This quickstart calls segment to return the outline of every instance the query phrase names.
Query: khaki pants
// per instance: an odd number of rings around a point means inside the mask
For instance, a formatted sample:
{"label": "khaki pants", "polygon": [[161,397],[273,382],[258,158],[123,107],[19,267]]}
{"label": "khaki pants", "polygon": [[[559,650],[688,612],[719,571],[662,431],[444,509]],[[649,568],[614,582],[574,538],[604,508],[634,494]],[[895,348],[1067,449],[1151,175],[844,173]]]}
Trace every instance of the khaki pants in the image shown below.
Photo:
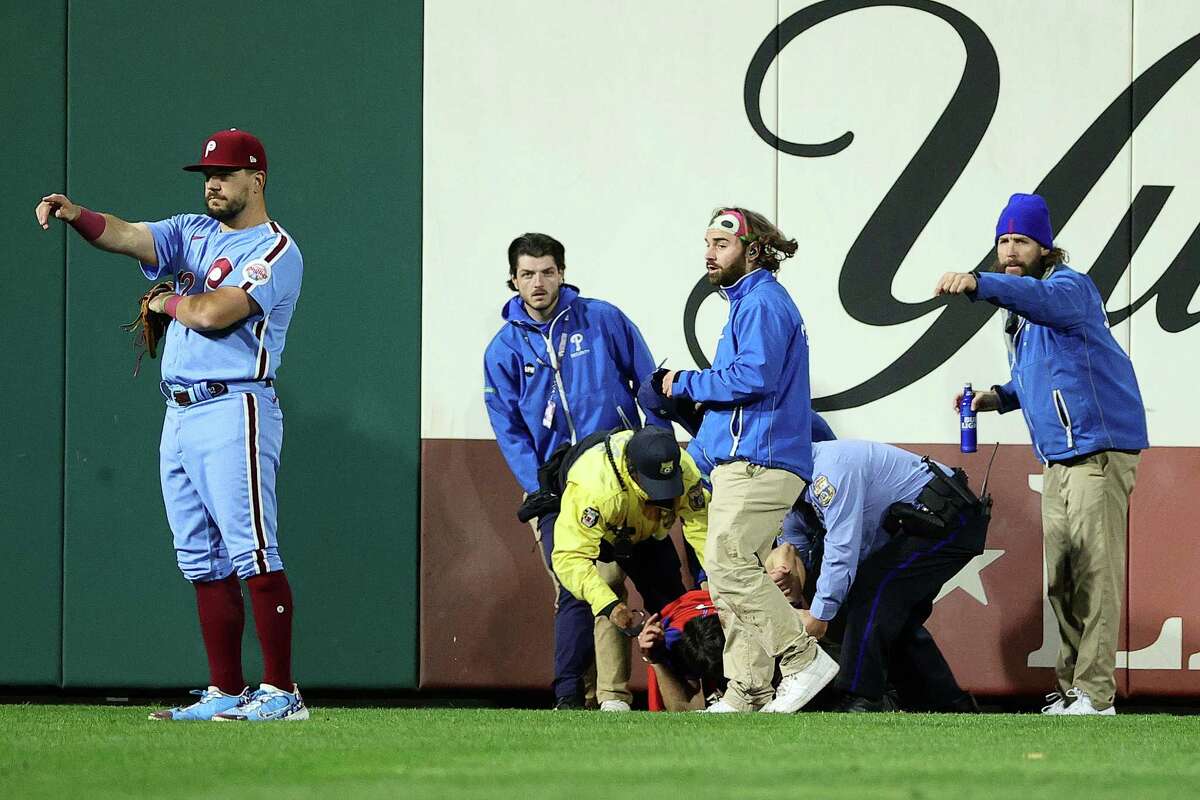
{"label": "khaki pants", "polygon": [[772,679],[777,658],[782,676],[800,671],[816,657],[816,641],[804,631],[800,618],[763,569],[785,516],[806,485],[802,479],[792,473],[739,461],[718,466],[712,473],[713,492],[709,512],[709,534],[704,557],[711,591],[725,635],[724,670],[729,685],[724,697],[729,704],[744,710],[761,706],[773,697]]}
{"label": "khaki pants", "polygon": [[[631,671],[631,641],[606,617],[597,617],[594,624],[595,662],[585,676],[585,701],[601,703],[607,700],[621,700],[631,704],[632,695],[628,687]],[[627,599],[626,576],[616,563],[596,562],[597,571],[623,603]],[[557,579],[543,555],[543,564],[551,581],[555,608],[557,606],[560,587]],[[530,521],[536,542],[541,542],[537,518]]]}
{"label": "khaki pants", "polygon": [[[596,661],[595,693],[597,702],[602,703],[607,700],[622,700],[627,703],[632,703],[632,695],[628,687],[631,670],[631,639],[627,637],[606,617],[597,617],[595,621],[594,634]],[[626,575],[617,563],[598,562],[596,566],[601,577],[613,590],[622,602],[627,602]]]}
{"label": "khaki pants", "polygon": [[1064,693],[1073,686],[1086,692],[1098,711],[1112,706],[1115,695],[1115,663],[1125,586],[1128,507],[1140,456],[1106,450],[1084,457],[1070,465],[1056,464],[1045,468],[1042,501],[1042,511],[1049,600],[1058,622],[1061,644],[1056,670],[1059,687]]}

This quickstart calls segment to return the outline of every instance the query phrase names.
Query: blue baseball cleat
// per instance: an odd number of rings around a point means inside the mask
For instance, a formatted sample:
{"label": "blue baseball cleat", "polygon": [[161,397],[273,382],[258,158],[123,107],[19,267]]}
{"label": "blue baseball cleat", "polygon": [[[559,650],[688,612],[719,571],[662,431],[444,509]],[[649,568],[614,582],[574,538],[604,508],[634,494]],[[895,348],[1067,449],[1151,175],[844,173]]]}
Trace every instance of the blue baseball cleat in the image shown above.
{"label": "blue baseball cleat", "polygon": [[309,719],[309,713],[296,686],[293,693],[286,692],[272,685],[263,683],[257,690],[242,699],[240,704],[212,717],[213,721],[247,721],[252,722],[275,721],[300,721]]}
{"label": "blue baseball cleat", "polygon": [[191,694],[200,696],[199,700],[188,706],[161,710],[151,713],[148,719],[155,720],[192,721],[210,721],[219,713],[230,711],[247,701],[251,696],[247,687],[240,695],[225,694],[214,686],[210,686],[205,690],[192,690]]}

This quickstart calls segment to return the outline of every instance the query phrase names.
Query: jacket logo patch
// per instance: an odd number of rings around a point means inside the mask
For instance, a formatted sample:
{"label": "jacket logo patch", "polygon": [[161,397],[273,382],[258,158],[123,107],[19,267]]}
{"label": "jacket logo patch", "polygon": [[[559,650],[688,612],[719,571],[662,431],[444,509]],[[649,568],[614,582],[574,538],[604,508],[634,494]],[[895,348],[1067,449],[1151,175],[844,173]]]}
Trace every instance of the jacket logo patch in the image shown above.
{"label": "jacket logo patch", "polygon": [[585,527],[592,528],[596,526],[600,520],[600,513],[598,509],[594,507],[588,507],[583,512],[580,519],[581,524]]}
{"label": "jacket logo patch", "polygon": [[580,332],[570,335],[570,342],[573,348],[570,357],[575,358],[586,354],[590,352],[590,348],[588,349],[583,348],[584,335]]}
{"label": "jacket logo patch", "polygon": [[837,489],[824,475],[820,475],[815,478],[810,491],[817,502],[822,508],[829,508],[836,495]]}
{"label": "jacket logo patch", "polygon": [[705,506],[705,502],[703,488],[699,483],[689,491],[687,497],[690,509],[694,511],[701,511]]}

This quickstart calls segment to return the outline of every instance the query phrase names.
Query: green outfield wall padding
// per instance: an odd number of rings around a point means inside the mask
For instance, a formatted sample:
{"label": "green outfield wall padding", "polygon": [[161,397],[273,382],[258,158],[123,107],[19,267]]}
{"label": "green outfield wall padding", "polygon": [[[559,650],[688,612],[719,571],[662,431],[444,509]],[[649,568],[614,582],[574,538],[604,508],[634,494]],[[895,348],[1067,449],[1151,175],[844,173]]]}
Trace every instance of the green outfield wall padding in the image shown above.
{"label": "green outfield wall padding", "polygon": [[35,4],[5,3],[0,11],[0,51],[6,67],[0,71],[0,116],[6,153],[4,191],[0,193],[0,215],[5,231],[0,289],[0,522],[0,642],[0,685],[53,686],[60,682],[62,588],[63,384],[64,243],[67,235],[59,225],[43,232],[34,222],[33,209],[41,195],[62,188],[65,176],[65,0]]}
{"label": "green outfield wall padding", "polygon": [[[344,7],[273,0],[220,9],[117,0],[71,4],[68,43],[68,184],[74,200],[134,221],[201,209],[201,178],[179,167],[197,157],[208,133],[232,126],[252,131],[264,141],[270,166],[268,209],[299,243],[305,262],[304,284],[276,386],[286,419],[279,483],[280,547],[295,594],[295,675],[303,687],[416,687],[420,368],[421,4],[367,1]],[[177,571],[159,488],[157,450],[163,417],[156,362],[145,362],[141,376],[132,378],[133,350],[116,325],[129,318],[146,283],[132,260],[95,251],[73,235],[68,241],[66,450],[63,685],[69,687],[205,685],[207,670],[194,611],[194,593]],[[247,679],[258,680],[258,649],[247,617]]]}

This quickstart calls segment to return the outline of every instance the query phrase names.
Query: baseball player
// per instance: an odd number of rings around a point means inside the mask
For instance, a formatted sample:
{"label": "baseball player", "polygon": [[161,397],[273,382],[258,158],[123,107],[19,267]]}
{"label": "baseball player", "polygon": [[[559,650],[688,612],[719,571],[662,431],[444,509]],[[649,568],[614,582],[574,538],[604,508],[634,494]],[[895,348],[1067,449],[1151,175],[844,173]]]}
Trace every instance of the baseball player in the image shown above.
{"label": "baseball player", "polygon": [[[613,304],[579,295],[578,288],[565,283],[565,247],[546,233],[526,233],[513,240],[508,247],[508,288],[516,293],[502,307],[503,326],[489,344],[484,355],[484,401],[498,445],[516,479],[528,495],[539,491],[538,471],[561,444],[577,444],[594,432],[620,427],[636,428],[642,424],[634,392],[641,378],[655,369],[651,353],[636,325]],[[597,669],[597,698],[603,711],[629,710],[629,642],[604,618],[594,620],[587,605],[562,588],[551,564],[557,512],[536,515],[535,534],[556,590],[554,691],[556,708],[578,708],[584,706],[584,675],[594,656]],[[600,565],[605,581],[622,593],[625,576],[614,565]],[[670,428],[670,423],[647,410],[647,423]]]}
{"label": "baseball player", "polygon": [[[147,279],[173,278],[176,291],[156,296],[149,307],[173,319],[167,330],[160,387],[167,405],[160,446],[160,481],[180,571],[195,588],[200,625],[209,662],[210,684],[191,705],[154,712],[150,719],[241,721],[305,720],[309,713],[291,676],[292,595],[278,550],[275,481],[282,441],[283,417],[273,386],[301,285],[303,261],[297,244],[266,212],[267,157],[260,141],[248,132],[231,129],[206,138],[200,160],[183,169],[203,173],[206,215],[180,214],[161,221],[133,223],[81,207],[62,194],[45,195],[34,212],[44,230],[53,216],[67,223],[96,248],[137,258]],[[243,678],[241,656],[244,609],[239,578],[248,584],[265,671],[260,687],[251,692]]]}

